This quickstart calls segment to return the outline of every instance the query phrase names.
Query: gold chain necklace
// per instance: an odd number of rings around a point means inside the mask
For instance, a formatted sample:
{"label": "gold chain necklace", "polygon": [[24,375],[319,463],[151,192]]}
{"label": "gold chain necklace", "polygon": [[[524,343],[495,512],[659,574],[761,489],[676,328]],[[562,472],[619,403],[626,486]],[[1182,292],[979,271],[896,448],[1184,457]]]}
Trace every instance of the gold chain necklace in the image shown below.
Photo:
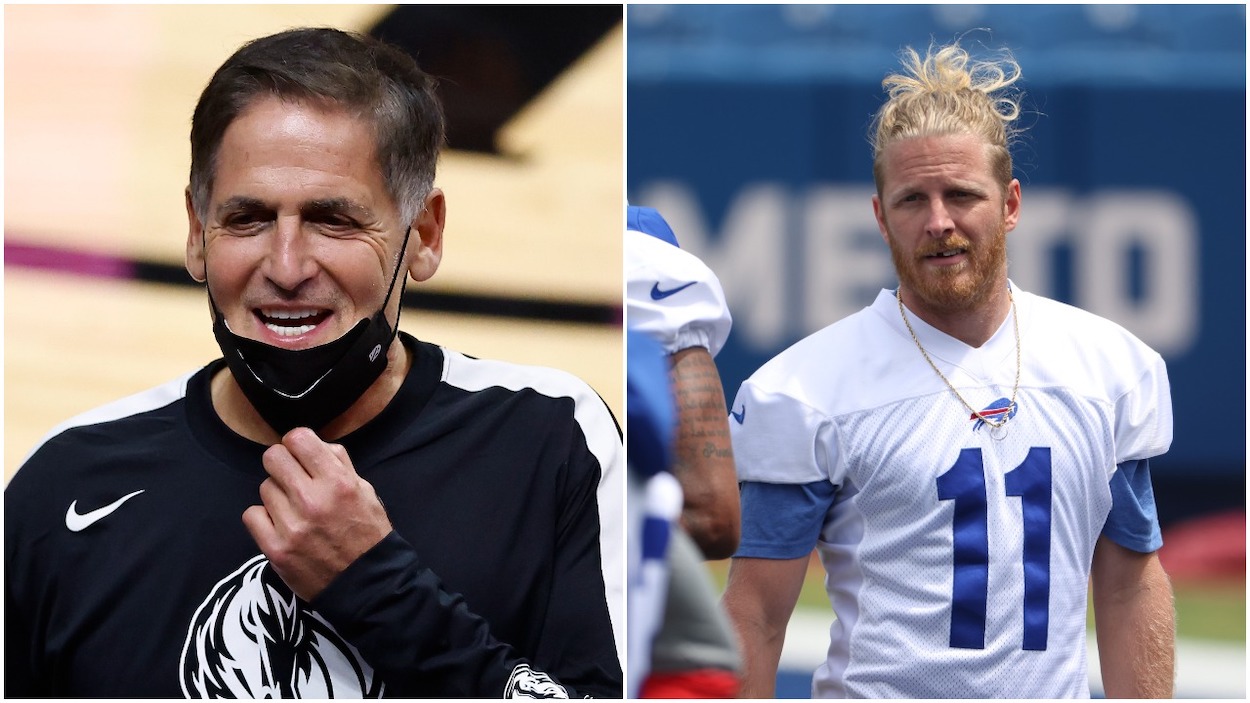
{"label": "gold chain necklace", "polygon": [[895,291],[900,314],[908,331],[924,358],[939,377],[969,411],[978,418],[994,429],[1000,428],[1007,423],[1016,405],[1016,398],[1019,386],[1021,371],[1021,350],[1017,311],[1014,303],[1014,299],[1009,286],[1008,293],[1011,307],[1016,347],[1016,376],[1011,398],[1008,407],[1008,411],[1004,413],[1002,421],[996,423],[985,416],[968,403],[936,366],[924,348],[907,318],[901,298],[901,291]]}

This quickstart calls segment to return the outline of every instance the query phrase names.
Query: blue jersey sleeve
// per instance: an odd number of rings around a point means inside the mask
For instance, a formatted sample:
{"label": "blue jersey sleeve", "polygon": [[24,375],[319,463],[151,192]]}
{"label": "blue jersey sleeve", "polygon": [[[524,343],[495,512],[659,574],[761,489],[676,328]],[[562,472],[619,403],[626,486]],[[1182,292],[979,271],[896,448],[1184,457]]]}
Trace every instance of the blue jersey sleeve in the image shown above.
{"label": "blue jersey sleeve", "polygon": [[676,423],[676,412],[669,374],[668,361],[660,345],[645,334],[630,329],[627,333],[627,386],[628,458],[630,471],[639,471],[645,476],[651,476],[670,467]]}
{"label": "blue jersey sleeve", "polygon": [[790,559],[806,556],[814,548],[826,515],[836,496],[836,487],[824,480],[805,484],[775,484],[747,481],[740,484],[741,519],[741,540],[735,557]]}
{"label": "blue jersey sleeve", "polygon": [[676,247],[681,248],[674,231],[663,216],[655,208],[629,205],[627,209],[627,228],[647,234],[669,243]]}
{"label": "blue jersey sleeve", "polygon": [[1142,553],[1156,552],[1163,544],[1147,459],[1127,461],[1119,464],[1110,482],[1113,503],[1102,533],[1120,546]]}

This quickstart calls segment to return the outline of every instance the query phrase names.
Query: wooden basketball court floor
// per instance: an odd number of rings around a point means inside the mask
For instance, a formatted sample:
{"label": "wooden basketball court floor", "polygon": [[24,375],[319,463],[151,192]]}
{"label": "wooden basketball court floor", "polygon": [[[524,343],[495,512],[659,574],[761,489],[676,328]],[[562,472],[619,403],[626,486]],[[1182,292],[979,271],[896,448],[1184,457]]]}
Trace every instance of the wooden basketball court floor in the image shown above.
{"label": "wooden basketball court floor", "polygon": [[[120,260],[181,266],[187,228],[183,200],[189,162],[188,131],[193,104],[214,69],[245,40],[294,26],[325,25],[364,31],[392,7],[383,5],[79,5],[73,6],[13,5],[4,7],[4,454],[6,482],[31,448],[56,424],[93,407],[163,382],[218,357],[203,288],[138,281],[118,272]],[[618,321],[560,321],[559,316],[468,314],[419,309],[421,292],[472,300],[541,301],[619,312],[622,291],[623,141],[623,41],[619,26],[507,125],[500,136],[501,157],[450,151],[442,157],[436,183],[448,196],[444,260],[433,281],[416,288],[418,307],[405,308],[400,327],[421,338],[477,356],[552,366],[569,371],[589,382],[623,420],[624,398],[622,334]]]}

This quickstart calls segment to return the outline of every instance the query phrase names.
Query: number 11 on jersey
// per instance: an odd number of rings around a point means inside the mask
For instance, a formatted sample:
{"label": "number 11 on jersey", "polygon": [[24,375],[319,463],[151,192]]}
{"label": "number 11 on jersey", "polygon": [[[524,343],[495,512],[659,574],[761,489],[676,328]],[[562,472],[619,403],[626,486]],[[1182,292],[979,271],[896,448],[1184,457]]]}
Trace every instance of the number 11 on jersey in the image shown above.
{"label": "number 11 on jersey", "polygon": [[[962,449],[955,465],[936,479],[939,500],[954,500],[953,531],[953,574],[950,647],[983,649],[985,641],[989,554],[987,493],[982,453],[980,448]],[[1029,650],[1046,650],[1049,613],[1051,515],[1051,448],[1032,447],[1021,464],[1004,476],[1006,497],[1020,497],[1023,522],[1023,568],[1024,588],[1022,649]]]}

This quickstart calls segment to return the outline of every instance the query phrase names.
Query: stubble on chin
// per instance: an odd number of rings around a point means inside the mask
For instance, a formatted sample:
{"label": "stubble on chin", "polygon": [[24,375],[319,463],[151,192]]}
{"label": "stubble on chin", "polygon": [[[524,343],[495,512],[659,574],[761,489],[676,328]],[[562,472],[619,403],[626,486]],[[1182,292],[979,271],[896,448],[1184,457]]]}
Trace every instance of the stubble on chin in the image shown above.
{"label": "stubble on chin", "polygon": [[1001,273],[1006,270],[1006,236],[1005,230],[993,238],[986,249],[977,249],[967,246],[969,260],[957,265],[938,268],[925,266],[923,255],[913,258],[906,257],[891,240],[891,255],[901,284],[922,305],[933,312],[945,315],[976,310],[992,296]]}

